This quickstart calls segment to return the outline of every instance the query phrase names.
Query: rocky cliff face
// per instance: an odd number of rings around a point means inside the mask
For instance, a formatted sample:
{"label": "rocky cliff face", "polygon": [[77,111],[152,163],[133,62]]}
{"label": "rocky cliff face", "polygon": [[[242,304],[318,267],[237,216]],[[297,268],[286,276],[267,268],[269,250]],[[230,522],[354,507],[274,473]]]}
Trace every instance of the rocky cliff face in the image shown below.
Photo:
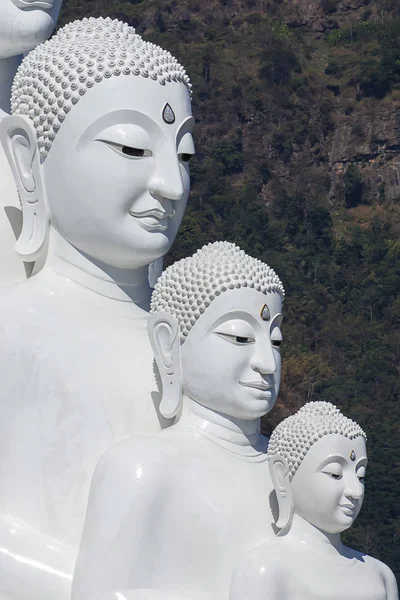
{"label": "rocky cliff face", "polygon": [[[324,146],[328,163],[322,167],[330,176],[331,185],[328,196],[331,203],[335,205],[344,201],[343,179],[349,165],[357,165],[363,178],[364,202],[370,203],[386,201],[392,202],[400,199],[400,102],[400,94],[397,86],[386,95],[376,98],[361,94],[357,79],[352,72],[357,69],[357,63],[363,64],[367,60],[376,61],[380,49],[373,35],[360,37],[356,28],[365,23],[365,29],[373,22],[384,23],[386,19],[398,18],[399,8],[394,2],[371,2],[367,0],[343,1],[328,0],[324,1],[296,0],[282,8],[285,21],[292,27],[299,28],[314,47],[318,49],[318,40],[325,40],[330,33],[344,28],[351,29],[346,42],[338,46],[328,46],[325,56],[325,68],[319,71],[325,94],[330,91],[332,130]],[[346,65],[338,77],[333,76],[329,68],[330,59],[335,58],[337,63],[342,58],[344,63],[352,57],[352,64]],[[400,34],[400,27],[397,23],[397,48]],[[311,60],[316,61],[318,50]]]}

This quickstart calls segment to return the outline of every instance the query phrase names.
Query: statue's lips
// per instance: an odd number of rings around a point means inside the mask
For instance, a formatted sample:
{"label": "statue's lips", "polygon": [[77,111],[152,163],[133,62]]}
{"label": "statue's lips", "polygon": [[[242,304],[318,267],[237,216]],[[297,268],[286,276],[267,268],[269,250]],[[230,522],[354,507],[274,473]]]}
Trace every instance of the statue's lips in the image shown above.
{"label": "statue's lips", "polygon": [[52,9],[53,5],[53,0],[12,0],[16,6],[23,10],[27,10],[36,8],[41,9],[48,11]]}
{"label": "statue's lips", "polygon": [[153,232],[162,232],[167,231],[169,225],[169,221],[175,213],[173,210],[171,213],[164,212],[156,209],[145,211],[140,212],[130,211],[129,210],[129,214],[137,220],[141,227],[148,231]]}
{"label": "statue's lips", "polygon": [[353,516],[355,511],[355,505],[345,504],[347,505],[339,505],[339,506],[342,510],[346,516]]}
{"label": "statue's lips", "polygon": [[239,382],[242,386],[259,390],[263,391],[267,391],[271,389],[273,386],[269,384],[262,382],[241,382],[242,381]]}

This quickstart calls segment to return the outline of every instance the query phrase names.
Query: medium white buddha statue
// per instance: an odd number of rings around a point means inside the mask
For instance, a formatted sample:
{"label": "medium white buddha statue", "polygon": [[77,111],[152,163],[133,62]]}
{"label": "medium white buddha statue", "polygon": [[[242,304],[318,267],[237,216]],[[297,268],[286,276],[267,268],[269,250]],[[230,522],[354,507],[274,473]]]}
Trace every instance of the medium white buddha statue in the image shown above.
{"label": "medium white buddha statue", "polygon": [[[0,5],[0,120],[10,112],[10,99],[12,82],[23,55],[48,38],[55,27],[62,0],[1,0]],[[16,186],[6,158],[2,148],[0,146],[0,285],[19,282],[32,272],[32,265],[23,262],[22,258],[16,254],[14,247],[22,226],[22,216]]]}
{"label": "medium white buddha statue", "polygon": [[3,119],[0,126],[4,147],[18,186],[23,212],[23,228],[17,243],[18,254],[29,262],[48,257],[41,272],[19,285],[1,288],[0,311],[3,317],[0,334],[1,417],[0,422],[0,578],[7,600],[25,600],[28,588],[32,598],[59,600],[67,596],[82,529],[91,476],[99,458],[112,445],[141,432],[155,432],[168,423],[158,412],[152,352],[147,332],[149,302],[148,265],[163,256],[171,247],[185,210],[189,189],[189,159],[193,152],[190,86],[187,75],[171,54],[141,39],[130,26],[110,19],[88,19],[68,25],[25,57],[13,84],[12,115]]}
{"label": "medium white buddha statue", "polygon": [[324,402],[314,402],[306,405],[297,413],[281,422],[271,436],[268,453],[271,474],[279,509],[279,515],[276,525],[279,531],[278,537],[253,548],[240,562],[233,579],[230,600],[322,600],[398,600],[397,585],[392,571],[378,560],[345,546],[341,541],[340,534],[351,526],[360,511],[364,495],[364,480],[367,463],[366,437],[359,425],[344,416],[334,405]]}
{"label": "medium white buddha statue", "polygon": [[72,600],[151,600],[206,599],[221,600],[229,596],[229,585],[235,564],[250,548],[273,535],[272,515],[266,508],[272,488],[266,457],[267,440],[260,433],[260,417],[273,408],[279,388],[281,371],[280,355],[283,287],[275,272],[260,261],[250,257],[233,244],[219,242],[204,247],[193,256],[179,261],[164,272],[154,290],[149,330],[162,383],[161,411],[168,417],[183,413],[177,424],[156,435],[133,438],[111,449],[98,464],[92,483],[85,526],[73,586]]}

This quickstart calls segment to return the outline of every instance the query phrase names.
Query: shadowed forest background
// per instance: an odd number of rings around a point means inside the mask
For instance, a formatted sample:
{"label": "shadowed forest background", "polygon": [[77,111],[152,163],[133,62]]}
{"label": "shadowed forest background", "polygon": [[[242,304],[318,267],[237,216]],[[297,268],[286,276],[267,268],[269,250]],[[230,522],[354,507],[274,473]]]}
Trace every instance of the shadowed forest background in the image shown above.
{"label": "shadowed forest background", "polygon": [[171,51],[185,67],[193,83],[193,108],[196,121],[195,139],[197,155],[191,164],[192,190],[187,213],[167,264],[192,253],[206,242],[224,239],[238,243],[248,253],[272,264],[286,287],[283,359],[284,373],[279,404],[264,422],[265,432],[309,400],[331,400],[360,423],[368,435],[369,467],[367,472],[365,505],[355,526],[345,536],[345,542],[388,563],[400,580],[400,235],[400,3],[396,0],[65,0],[59,24],[87,16],[110,16],[130,23],[141,35]]}

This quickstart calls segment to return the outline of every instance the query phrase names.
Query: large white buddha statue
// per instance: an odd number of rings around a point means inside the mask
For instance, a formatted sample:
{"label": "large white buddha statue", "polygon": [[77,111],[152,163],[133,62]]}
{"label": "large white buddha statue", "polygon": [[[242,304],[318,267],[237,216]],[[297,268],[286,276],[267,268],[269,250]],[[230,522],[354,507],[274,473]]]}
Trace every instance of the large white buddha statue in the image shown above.
{"label": "large white buddha statue", "polygon": [[268,510],[268,497],[272,489],[266,458],[267,441],[260,433],[260,417],[273,408],[279,388],[281,369],[280,355],[283,287],[275,272],[260,261],[250,257],[233,244],[219,242],[204,247],[193,256],[178,262],[164,272],[154,290],[149,330],[162,383],[161,411],[169,418],[184,411],[177,424],[153,436],[136,437],[113,448],[100,461],[93,478],[84,532],[73,585],[73,600],[152,600],[205,599],[222,600],[228,597],[230,581],[234,566],[243,554],[266,537],[273,536],[272,515]]}
{"label": "large white buddha statue", "polygon": [[[0,120],[10,112],[10,99],[12,82],[23,55],[48,38],[55,27],[62,0],[1,0],[0,5]],[[2,148],[0,146],[0,285],[17,282],[25,279],[32,271],[31,265],[23,262],[22,258],[16,254],[14,247],[22,225],[22,215],[14,180]]]}
{"label": "large white buddha statue", "polygon": [[306,405],[297,413],[281,422],[271,436],[268,452],[270,468],[279,510],[277,521],[278,536],[252,549],[240,562],[233,579],[230,600],[322,600],[398,600],[397,585],[392,571],[378,560],[345,546],[340,539],[340,533],[352,526],[361,508],[364,495],[364,480],[367,464],[366,437],[359,425],[344,416],[334,405],[324,402],[314,402]]}
{"label": "large white buddha statue", "polygon": [[184,213],[189,190],[189,159],[193,152],[190,84],[187,75],[171,54],[139,37],[130,26],[110,19],[87,19],[68,25],[25,57],[13,82],[12,115],[3,119],[0,127],[5,150],[15,177],[23,210],[23,228],[17,243],[18,254],[28,261],[47,259],[41,272],[19,285],[3,287],[0,293],[0,378],[1,384],[0,457],[0,582],[6,593],[1,600],[22,600],[29,588],[32,598],[60,600],[68,590],[82,529],[91,475],[99,458],[112,445],[141,432],[157,431],[168,422],[158,414],[152,350],[146,333],[149,303],[148,265],[163,256],[171,247]]}

